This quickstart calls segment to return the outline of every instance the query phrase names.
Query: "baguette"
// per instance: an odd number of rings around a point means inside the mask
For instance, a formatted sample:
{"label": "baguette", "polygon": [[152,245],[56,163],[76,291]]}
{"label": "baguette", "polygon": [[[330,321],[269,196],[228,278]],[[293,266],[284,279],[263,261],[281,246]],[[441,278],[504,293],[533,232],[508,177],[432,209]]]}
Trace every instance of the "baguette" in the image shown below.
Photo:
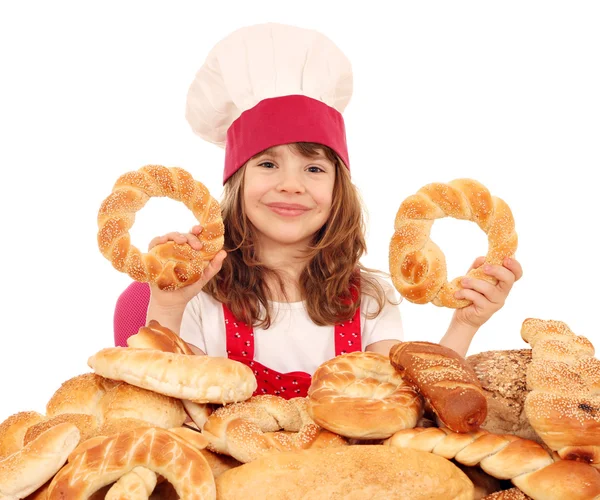
{"label": "baguette", "polygon": [[435,412],[443,424],[455,432],[470,432],[478,429],[487,417],[487,401],[480,383],[474,371],[461,356],[451,349],[437,344],[426,342],[402,342],[393,346],[389,354],[391,363],[407,382],[416,387]]}

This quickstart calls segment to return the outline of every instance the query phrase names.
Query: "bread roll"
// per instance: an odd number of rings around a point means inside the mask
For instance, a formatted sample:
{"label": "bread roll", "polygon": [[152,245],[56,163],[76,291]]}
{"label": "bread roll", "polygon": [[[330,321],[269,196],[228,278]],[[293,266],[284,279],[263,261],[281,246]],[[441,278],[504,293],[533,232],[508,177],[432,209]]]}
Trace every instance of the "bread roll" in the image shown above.
{"label": "bread roll", "polygon": [[338,356],[320,365],[313,375],[311,384],[308,391],[308,411],[313,420],[320,426],[333,432],[350,438],[363,439],[379,439],[388,437],[398,430],[414,427],[423,413],[423,400],[414,388],[405,382],[402,377],[394,368],[386,356],[371,352],[354,352]]}
{"label": "bread roll", "polygon": [[531,426],[525,413],[524,403],[528,392],[526,378],[526,371],[531,361],[531,349],[518,349],[514,350],[500,350],[483,352],[467,357],[466,361],[473,370],[482,386],[487,402],[487,416],[480,428],[495,434],[511,434],[538,442],[543,442]]}
{"label": "bread roll", "polygon": [[223,473],[216,480],[218,499],[223,500],[263,500],[268,491],[268,498],[306,500],[334,499],[355,500],[473,500],[473,484],[464,473],[449,461],[429,453],[412,450],[402,450],[376,445],[364,445],[277,453],[266,456]]}
{"label": "bread roll", "polygon": [[142,388],[179,399],[186,399],[200,403],[213,403],[226,404],[248,399],[256,389],[257,381],[251,369],[242,363],[225,358],[204,356],[192,356],[183,354],[164,352],[156,350],[115,347],[103,349],[88,359],[88,364],[97,374],[116,380],[121,380]]}
{"label": "bread roll", "polygon": [[427,342],[401,342],[391,348],[389,355],[392,364],[405,380],[414,385],[433,409],[445,426],[456,432],[469,432],[478,429],[486,418],[487,412],[487,402],[480,383],[474,372],[461,356],[451,349],[438,344]]}

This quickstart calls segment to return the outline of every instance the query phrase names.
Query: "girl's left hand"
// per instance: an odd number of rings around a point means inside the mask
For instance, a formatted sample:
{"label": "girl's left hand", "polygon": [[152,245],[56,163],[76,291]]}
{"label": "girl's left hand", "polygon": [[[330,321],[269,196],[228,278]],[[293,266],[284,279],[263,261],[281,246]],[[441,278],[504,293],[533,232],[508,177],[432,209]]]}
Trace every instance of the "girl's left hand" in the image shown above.
{"label": "girl's left hand", "polygon": [[[521,265],[513,258],[506,258],[502,265],[487,265],[482,269],[486,274],[495,278],[499,281],[494,285],[483,280],[466,277],[460,283],[463,288],[455,293],[455,298],[471,300],[471,305],[455,310],[453,321],[478,328],[482,325],[496,312],[503,307],[506,299],[515,282],[521,278],[523,273]],[[478,257],[469,270],[479,267],[485,262],[485,257]]]}

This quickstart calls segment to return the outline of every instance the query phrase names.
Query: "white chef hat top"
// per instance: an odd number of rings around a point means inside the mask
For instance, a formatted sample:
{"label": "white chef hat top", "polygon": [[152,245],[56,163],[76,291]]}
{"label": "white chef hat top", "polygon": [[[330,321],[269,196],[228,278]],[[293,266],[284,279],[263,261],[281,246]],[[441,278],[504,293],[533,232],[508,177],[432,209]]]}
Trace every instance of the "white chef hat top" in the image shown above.
{"label": "white chef hat top", "polygon": [[240,28],[213,46],[189,88],[186,107],[186,117],[194,132],[207,141],[226,148],[226,159],[224,181],[250,158],[261,151],[275,145],[301,141],[321,143],[332,148],[348,166],[348,159],[343,119],[341,115],[351,98],[353,85],[352,69],[349,60],[333,42],[317,31],[275,23],[267,23]]}

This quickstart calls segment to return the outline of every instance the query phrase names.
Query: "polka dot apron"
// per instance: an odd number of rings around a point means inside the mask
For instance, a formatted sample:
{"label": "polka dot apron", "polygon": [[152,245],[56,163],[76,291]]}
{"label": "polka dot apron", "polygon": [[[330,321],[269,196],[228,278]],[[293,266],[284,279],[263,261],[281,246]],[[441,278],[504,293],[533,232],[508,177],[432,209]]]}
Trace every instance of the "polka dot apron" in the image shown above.
{"label": "polka dot apron", "polygon": [[[238,361],[250,367],[253,371],[259,384],[254,395],[267,394],[278,395],[287,399],[306,396],[311,383],[311,375],[303,372],[280,373],[265,366],[254,360],[254,333],[252,327],[235,319],[230,310],[223,304],[226,332],[226,342],[228,358]],[[334,330],[335,356],[351,352],[361,351],[361,335],[360,308],[358,308],[353,318],[347,322],[335,325]]]}

